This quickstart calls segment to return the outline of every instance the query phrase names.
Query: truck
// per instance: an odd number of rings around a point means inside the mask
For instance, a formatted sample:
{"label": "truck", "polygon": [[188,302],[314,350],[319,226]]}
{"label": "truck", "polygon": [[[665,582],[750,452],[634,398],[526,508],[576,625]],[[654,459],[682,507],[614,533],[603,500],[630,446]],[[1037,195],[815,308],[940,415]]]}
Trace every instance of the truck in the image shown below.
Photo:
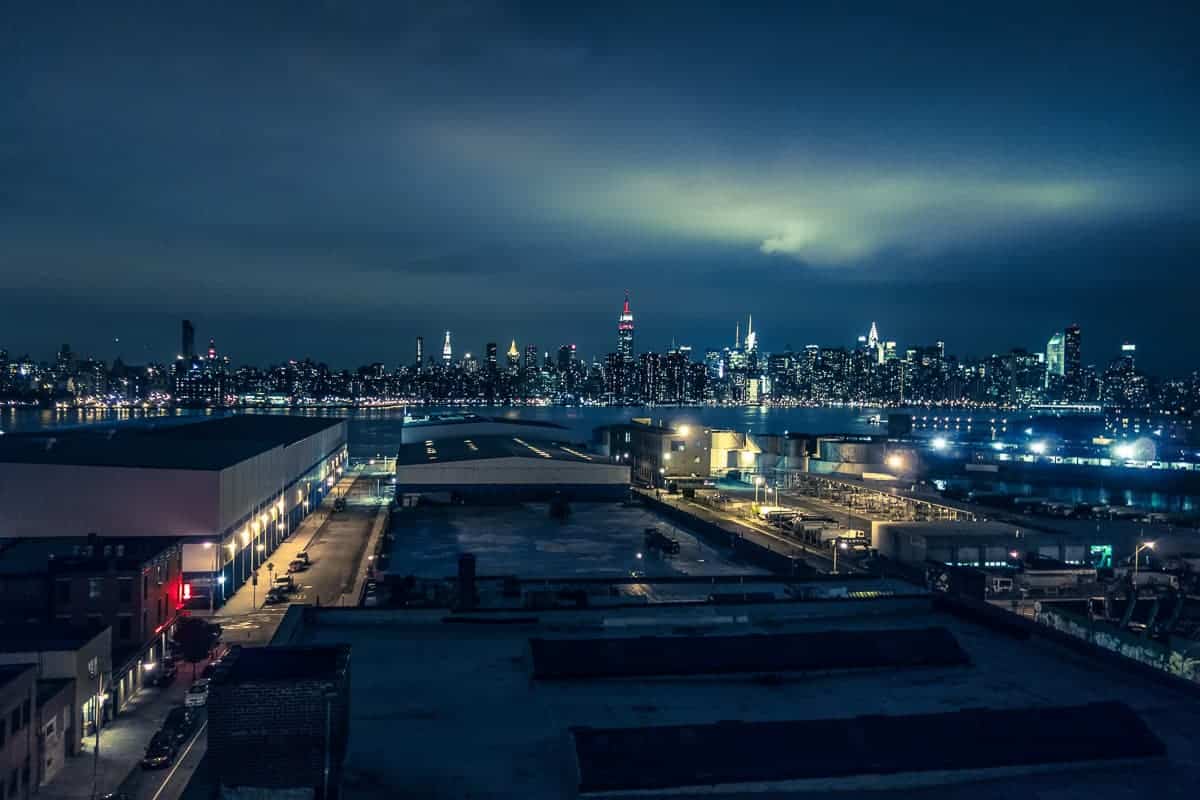
{"label": "truck", "polygon": [[646,528],[644,531],[644,549],[648,551],[656,551],[660,552],[664,555],[677,555],[680,551],[680,545],[678,541],[662,533],[656,528]]}

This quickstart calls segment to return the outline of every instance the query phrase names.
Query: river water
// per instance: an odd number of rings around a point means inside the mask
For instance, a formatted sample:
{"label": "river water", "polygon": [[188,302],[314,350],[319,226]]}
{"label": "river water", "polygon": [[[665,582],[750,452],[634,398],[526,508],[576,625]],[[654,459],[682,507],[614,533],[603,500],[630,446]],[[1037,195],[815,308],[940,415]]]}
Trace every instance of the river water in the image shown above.
{"label": "river water", "polygon": [[[888,410],[867,407],[799,408],[735,407],[546,407],[471,409],[485,415],[554,422],[569,429],[572,441],[590,441],[593,428],[644,416],[674,427],[681,424],[763,433],[784,432],[886,434],[886,425],[872,424],[871,417],[880,413],[886,421]],[[1018,495],[1034,495],[1067,502],[1131,505],[1157,510],[1190,512],[1200,508],[1200,496],[1107,486],[1070,486],[964,480],[956,485]],[[139,410],[56,410],[0,408],[0,431],[33,431],[65,426],[122,423],[141,419],[212,415],[204,410],[143,411]],[[400,443],[404,412],[403,408],[350,410],[344,409],[254,413],[290,413],[347,418],[350,455],[358,459],[393,454]],[[894,412],[912,413],[919,419],[947,412],[931,412],[927,409],[890,409]],[[460,409],[412,408],[414,415],[443,412],[457,413]],[[1029,415],[1008,415],[1009,428],[1020,428],[1015,423]],[[976,423],[986,422],[991,412],[974,412]]]}

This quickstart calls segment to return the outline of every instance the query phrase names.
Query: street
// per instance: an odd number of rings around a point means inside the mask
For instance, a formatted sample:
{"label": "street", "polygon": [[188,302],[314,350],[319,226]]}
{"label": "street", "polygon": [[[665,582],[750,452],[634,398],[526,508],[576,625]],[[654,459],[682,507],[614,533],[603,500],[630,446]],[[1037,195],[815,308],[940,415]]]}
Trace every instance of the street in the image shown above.
{"label": "street", "polygon": [[[319,510],[310,515],[262,564],[258,585],[244,584],[212,618],[222,626],[221,645],[264,645],[269,643],[289,605],[297,603],[330,605],[351,601],[356,580],[365,568],[364,557],[368,536],[377,514],[386,513],[386,504],[372,493],[376,479],[353,471],[344,477]],[[206,752],[206,718],[203,713],[194,735],[179,750],[171,766],[163,770],[143,770],[139,764],[145,748],[171,708],[180,705],[192,681],[193,665],[180,663],[178,676],[168,688],[142,688],[130,702],[130,707],[106,726],[101,735],[100,757],[94,761],[90,738],[82,754],[66,762],[58,775],[39,791],[39,795],[56,800],[84,800],[92,797],[93,767],[96,771],[97,795],[116,791],[133,800],[179,800]],[[298,588],[285,604],[263,607],[269,583],[267,564],[275,565],[275,575],[286,574],[288,563],[306,548],[312,562],[310,568],[294,575]],[[328,513],[336,496],[345,494],[348,507],[342,512]],[[205,662],[196,665],[197,675]]]}

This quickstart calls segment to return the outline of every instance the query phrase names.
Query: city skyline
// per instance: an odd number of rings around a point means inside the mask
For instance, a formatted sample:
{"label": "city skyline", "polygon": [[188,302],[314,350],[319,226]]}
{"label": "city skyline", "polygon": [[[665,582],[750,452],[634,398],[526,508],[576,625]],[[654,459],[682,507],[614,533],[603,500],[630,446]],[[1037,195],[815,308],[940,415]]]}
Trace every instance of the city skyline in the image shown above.
{"label": "city skyline", "polygon": [[[98,341],[96,356],[141,360],[157,356],[175,319],[194,318],[256,363],[298,351],[335,364],[376,357],[379,342],[453,330],[462,343],[505,338],[576,343],[587,352],[607,352],[607,307],[613,287],[631,287],[646,321],[641,340],[663,349],[673,336],[700,344],[725,341],[727,319],[750,312],[780,343],[839,341],[848,319],[877,318],[898,342],[945,336],[958,352],[980,355],[1036,340],[1077,321],[1102,353],[1136,340],[1157,372],[1176,359],[1200,365],[1200,340],[1176,335],[1198,284],[1197,195],[1196,13],[1191,8],[1094,6],[1080,15],[1034,5],[1018,13],[937,7],[849,14],[833,9],[525,7],[501,3],[294,9],[271,3],[191,15],[166,6],[127,14],[48,3],[22,5],[7,17],[16,35],[0,53],[0,97],[7,119],[3,213],[5,306],[0,342],[47,353],[62,342]],[[63,51],[78,69],[62,70]]]}

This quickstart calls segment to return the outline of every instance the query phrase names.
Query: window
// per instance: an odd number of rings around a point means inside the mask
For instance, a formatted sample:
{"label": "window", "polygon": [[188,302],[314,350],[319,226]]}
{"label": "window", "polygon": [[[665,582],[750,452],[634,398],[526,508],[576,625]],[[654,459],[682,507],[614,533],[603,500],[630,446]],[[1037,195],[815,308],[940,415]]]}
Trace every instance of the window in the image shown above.
{"label": "window", "polygon": [[119,601],[123,603],[129,603],[132,598],[132,578],[118,578]]}
{"label": "window", "polygon": [[97,577],[88,578],[89,596],[89,600],[97,600],[102,598],[103,594],[103,578]]}
{"label": "window", "polygon": [[55,585],[55,598],[58,603],[69,603],[71,598],[71,580],[68,578],[61,578],[56,580]]}
{"label": "window", "polygon": [[118,637],[123,640],[128,640],[132,634],[132,618],[128,615],[121,615],[118,619]]}
{"label": "window", "polygon": [[686,450],[686,440],[671,440],[671,452],[681,452]]}

